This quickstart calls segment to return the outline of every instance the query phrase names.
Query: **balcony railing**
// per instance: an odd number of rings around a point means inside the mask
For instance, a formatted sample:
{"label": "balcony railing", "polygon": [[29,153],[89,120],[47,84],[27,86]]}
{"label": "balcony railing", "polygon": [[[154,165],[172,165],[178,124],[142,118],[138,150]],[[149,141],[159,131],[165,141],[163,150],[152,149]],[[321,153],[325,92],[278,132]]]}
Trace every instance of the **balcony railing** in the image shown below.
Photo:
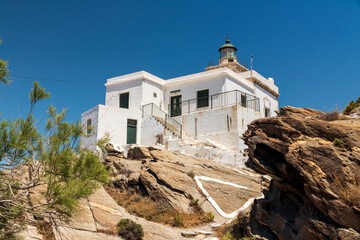
{"label": "balcony railing", "polygon": [[223,107],[235,105],[240,105],[243,107],[255,110],[256,111],[260,111],[260,102],[258,98],[254,96],[237,90],[230,91],[216,94],[206,97],[198,98],[194,99],[186,100],[179,103],[169,104],[169,112],[171,117],[180,116],[178,115],[187,114],[193,112],[206,110],[209,109],[214,109]]}

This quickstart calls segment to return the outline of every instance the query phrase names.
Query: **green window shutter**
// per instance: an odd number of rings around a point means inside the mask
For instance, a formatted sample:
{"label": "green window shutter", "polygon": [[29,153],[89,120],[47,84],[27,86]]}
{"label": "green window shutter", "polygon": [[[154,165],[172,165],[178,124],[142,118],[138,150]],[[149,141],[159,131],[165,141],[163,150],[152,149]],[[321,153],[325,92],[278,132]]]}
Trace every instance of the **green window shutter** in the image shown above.
{"label": "green window shutter", "polygon": [[208,107],[209,105],[209,89],[204,90],[198,91],[197,92],[197,108]]}
{"label": "green window shutter", "polygon": [[128,109],[129,107],[129,92],[121,94],[120,95],[120,108],[124,108]]}

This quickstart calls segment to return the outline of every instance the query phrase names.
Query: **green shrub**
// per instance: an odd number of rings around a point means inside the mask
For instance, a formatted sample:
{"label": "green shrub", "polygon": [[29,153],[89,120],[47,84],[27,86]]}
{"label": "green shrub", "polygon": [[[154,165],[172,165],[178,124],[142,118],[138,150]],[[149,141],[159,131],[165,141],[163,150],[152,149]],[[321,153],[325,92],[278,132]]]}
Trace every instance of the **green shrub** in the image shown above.
{"label": "green shrub", "polygon": [[183,226],[183,218],[178,214],[177,213],[174,217],[174,221],[173,226],[179,227]]}
{"label": "green shrub", "polygon": [[352,99],[350,102],[345,108],[343,111],[344,116],[345,115],[349,115],[355,108],[360,107],[360,96],[356,101],[355,103]]}
{"label": "green shrub", "polygon": [[214,220],[214,214],[213,216],[212,212],[208,212],[205,214],[204,215],[202,219],[204,222],[213,222]]}
{"label": "green shrub", "polygon": [[343,148],[345,146],[344,141],[340,138],[335,138],[333,142],[333,144],[336,148],[337,147]]}
{"label": "green shrub", "polygon": [[125,239],[126,240],[142,240],[144,236],[144,234],[142,226],[129,219],[123,219],[117,224],[118,228],[118,235]]}

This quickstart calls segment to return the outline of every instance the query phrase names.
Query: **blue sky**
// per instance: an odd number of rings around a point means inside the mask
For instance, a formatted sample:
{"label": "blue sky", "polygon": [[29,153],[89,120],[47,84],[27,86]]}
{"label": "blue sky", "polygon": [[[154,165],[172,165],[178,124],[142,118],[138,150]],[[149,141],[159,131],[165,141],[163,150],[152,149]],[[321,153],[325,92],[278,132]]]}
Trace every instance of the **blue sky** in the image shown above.
{"label": "blue sky", "polygon": [[[170,0],[148,1],[80,1],[0,0],[0,38],[4,41],[0,48],[0,58],[8,61],[12,76],[22,76],[38,78],[82,82],[59,82],[40,80],[41,85],[51,92],[52,97],[39,105],[36,110],[41,115],[51,103],[59,109],[68,108],[68,120],[72,121],[79,120],[81,113],[98,104],[104,104],[105,94],[104,84],[108,78],[143,70],[165,79],[203,71],[211,59],[218,60],[218,48],[223,44],[228,32],[231,41],[238,49],[238,57],[250,62],[250,55],[254,54],[254,69],[265,77],[273,77],[280,90],[279,106],[291,106],[315,108],[324,111],[334,110],[337,106],[341,109],[351,100],[360,96],[360,0],[354,0],[299,0],[210,1],[174,1]],[[32,85],[32,80],[16,78],[10,86],[0,86],[0,110],[3,118],[15,118],[26,113],[29,107],[28,94]]]}

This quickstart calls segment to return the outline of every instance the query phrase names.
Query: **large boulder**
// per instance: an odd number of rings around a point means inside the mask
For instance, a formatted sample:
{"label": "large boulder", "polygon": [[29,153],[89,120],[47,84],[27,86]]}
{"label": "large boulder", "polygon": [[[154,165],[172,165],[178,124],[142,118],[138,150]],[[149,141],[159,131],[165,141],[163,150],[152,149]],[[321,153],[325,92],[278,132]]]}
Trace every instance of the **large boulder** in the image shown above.
{"label": "large boulder", "polygon": [[317,110],[287,107],[283,107],[279,112],[279,116],[255,120],[248,126],[248,130],[244,135],[244,139],[249,148],[249,158],[247,165],[260,173],[269,174],[274,178],[265,194],[265,199],[257,200],[251,212],[250,226],[253,233],[270,239],[360,239],[360,147],[360,120],[347,120],[327,121],[319,120],[318,116],[324,114]]}

